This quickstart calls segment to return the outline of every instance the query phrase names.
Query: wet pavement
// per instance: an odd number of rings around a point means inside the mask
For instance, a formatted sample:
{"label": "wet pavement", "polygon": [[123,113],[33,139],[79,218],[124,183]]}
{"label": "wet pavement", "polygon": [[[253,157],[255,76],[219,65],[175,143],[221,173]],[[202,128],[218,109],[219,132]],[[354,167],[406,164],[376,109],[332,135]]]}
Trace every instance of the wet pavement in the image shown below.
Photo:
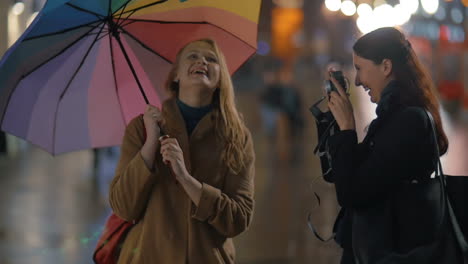
{"label": "wet pavement", "polygon": [[[113,175],[113,171],[118,154],[118,148],[97,153],[101,159],[98,167],[94,169],[94,152],[89,150],[71,153],[54,157],[31,145],[27,151],[15,156],[0,156],[0,212],[0,264],[51,264],[60,263],[73,264],[92,263],[91,255],[104,222],[110,211],[106,201],[108,184]],[[301,90],[305,123],[303,134],[288,141],[289,152],[284,149],[284,144],[267,135],[261,125],[260,106],[251,92],[245,91],[238,94],[239,106],[253,135],[257,155],[256,170],[256,207],[253,222],[249,230],[235,239],[237,252],[237,264],[293,264],[313,263],[318,264],[339,263],[341,251],[333,242],[324,243],[317,240],[307,226],[307,214],[311,213],[313,223],[324,237],[330,235],[333,223],[338,211],[333,185],[324,182],[320,177],[319,159],[311,153],[317,141],[312,117],[306,109],[319,95],[312,88],[304,86]],[[444,112],[444,123],[447,128],[451,146],[449,153],[444,161],[448,173],[468,174],[468,165],[466,161],[468,146],[468,119]],[[364,134],[364,128],[372,120],[375,107],[369,104],[367,95],[359,88],[351,94],[356,105],[355,113],[359,121],[357,128],[360,139]],[[319,207],[314,192],[320,196],[322,202]]]}

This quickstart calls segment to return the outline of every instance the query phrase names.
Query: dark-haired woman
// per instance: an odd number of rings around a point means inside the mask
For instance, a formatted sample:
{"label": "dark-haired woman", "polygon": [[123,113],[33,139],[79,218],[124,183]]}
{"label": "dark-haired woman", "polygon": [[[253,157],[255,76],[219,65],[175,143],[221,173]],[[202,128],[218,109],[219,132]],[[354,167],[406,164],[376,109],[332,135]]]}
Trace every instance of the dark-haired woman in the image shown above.
{"label": "dark-haired woman", "polygon": [[[377,118],[373,120],[363,141],[358,144],[352,105],[346,93],[336,80],[331,79],[339,91],[330,93],[328,106],[337,124],[337,130],[329,139],[327,145],[329,156],[322,156],[322,164],[330,164],[331,169],[324,179],[335,184],[338,201],[342,209],[335,225],[337,242],[343,247],[342,263],[374,264],[379,263],[425,263],[458,263],[458,251],[455,245],[448,245],[423,255],[411,254],[412,250],[435,241],[436,226],[430,225],[428,219],[407,219],[409,223],[418,223],[404,230],[397,225],[395,219],[402,219],[392,214],[382,221],[393,195],[397,195],[402,181],[422,181],[429,179],[434,169],[435,143],[439,146],[441,155],[447,152],[448,140],[442,126],[438,102],[433,90],[432,82],[420,63],[408,41],[402,33],[394,28],[381,28],[362,36],[353,47],[353,59],[356,70],[355,82],[356,86],[362,86],[368,93],[372,102],[377,104]],[[437,142],[433,141],[430,123],[424,109],[429,111],[435,119],[437,138]]]}

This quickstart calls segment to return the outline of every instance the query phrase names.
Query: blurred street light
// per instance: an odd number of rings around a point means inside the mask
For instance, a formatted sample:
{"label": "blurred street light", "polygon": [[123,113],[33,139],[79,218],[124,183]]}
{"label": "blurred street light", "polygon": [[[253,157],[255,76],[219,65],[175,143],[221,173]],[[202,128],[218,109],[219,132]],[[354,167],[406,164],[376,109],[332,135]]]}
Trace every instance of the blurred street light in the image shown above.
{"label": "blurred street light", "polygon": [[396,25],[400,25],[400,26],[406,23],[410,20],[411,16],[411,13],[400,4],[398,4],[393,8],[394,16],[394,24]]}
{"label": "blurred street light", "polygon": [[12,8],[12,12],[13,14],[18,16],[22,14],[24,12],[25,6],[23,2],[18,2],[14,4]]}
{"label": "blurred street light", "polygon": [[365,16],[362,16],[358,17],[356,23],[359,30],[364,34],[368,33],[375,29],[372,22],[373,15],[369,15]]}
{"label": "blurred street light", "polygon": [[368,16],[372,14],[373,10],[371,6],[369,4],[365,3],[361,3],[357,8],[357,12],[359,16]]}
{"label": "blurred street light", "polygon": [[436,15],[434,15],[437,20],[442,21],[446,18],[446,9],[442,6],[440,6],[435,14]]}
{"label": "blurred street light", "polygon": [[349,16],[353,16],[356,12],[356,7],[355,3],[350,0],[346,0],[342,2],[341,6],[341,10],[344,15]]}
{"label": "blurred street light", "polygon": [[270,53],[271,47],[269,43],[265,41],[259,41],[258,44],[257,54],[264,56],[268,55]]}
{"label": "blurred street light", "polygon": [[419,1],[417,0],[400,0],[400,4],[404,7],[404,9],[408,10],[411,14],[415,14],[417,11],[419,7]]}
{"label": "blurred street light", "polygon": [[341,0],[325,0],[325,5],[329,10],[334,12],[340,10],[341,6]]}
{"label": "blurred street light", "polygon": [[451,9],[451,18],[454,23],[459,24],[463,22],[463,14],[461,10],[459,8],[455,7]]}
{"label": "blurred street light", "polygon": [[374,23],[376,28],[387,27],[395,26],[395,16],[393,7],[387,4],[383,4],[375,8],[374,11],[373,18],[374,16]]}
{"label": "blurred street light", "polygon": [[421,0],[421,4],[425,12],[429,14],[435,14],[437,11],[439,4],[439,0]]}

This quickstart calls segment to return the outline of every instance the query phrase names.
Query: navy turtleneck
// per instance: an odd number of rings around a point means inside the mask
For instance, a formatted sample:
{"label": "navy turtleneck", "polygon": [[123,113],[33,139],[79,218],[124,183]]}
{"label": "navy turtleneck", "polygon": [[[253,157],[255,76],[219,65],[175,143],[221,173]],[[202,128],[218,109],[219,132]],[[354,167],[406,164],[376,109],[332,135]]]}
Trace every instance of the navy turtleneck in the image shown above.
{"label": "navy turtleneck", "polygon": [[187,131],[189,136],[190,136],[194,129],[202,118],[213,109],[213,108],[212,104],[202,107],[192,107],[186,104],[177,98],[176,102],[180,110],[185,122]]}

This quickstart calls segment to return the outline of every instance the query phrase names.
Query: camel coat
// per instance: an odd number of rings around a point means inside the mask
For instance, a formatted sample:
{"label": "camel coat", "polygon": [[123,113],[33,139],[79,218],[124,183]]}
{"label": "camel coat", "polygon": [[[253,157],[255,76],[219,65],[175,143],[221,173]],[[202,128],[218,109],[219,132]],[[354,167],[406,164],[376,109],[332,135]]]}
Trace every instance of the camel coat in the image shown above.
{"label": "camel coat", "polygon": [[244,152],[248,156],[246,166],[237,175],[230,172],[220,158],[224,146],[215,135],[213,115],[209,113],[200,121],[189,138],[183,118],[174,98],[163,103],[162,111],[167,124],[162,128],[169,135],[177,139],[182,149],[188,173],[202,183],[202,193],[199,205],[197,208],[181,186],[171,174],[167,166],[163,164],[158,147],[154,171],[150,171],[145,164],[139,152],[145,140],[145,130],[142,114],[132,120],[126,129],[121,150],[121,156],[116,170],[116,174],[111,184],[109,196],[111,207],[116,215],[128,221],[136,220],[137,224],[130,230],[123,245],[118,264],[187,264],[234,263],[235,251],[232,238],[246,230],[251,222],[254,205],[254,152],[250,132],[245,139]]}

